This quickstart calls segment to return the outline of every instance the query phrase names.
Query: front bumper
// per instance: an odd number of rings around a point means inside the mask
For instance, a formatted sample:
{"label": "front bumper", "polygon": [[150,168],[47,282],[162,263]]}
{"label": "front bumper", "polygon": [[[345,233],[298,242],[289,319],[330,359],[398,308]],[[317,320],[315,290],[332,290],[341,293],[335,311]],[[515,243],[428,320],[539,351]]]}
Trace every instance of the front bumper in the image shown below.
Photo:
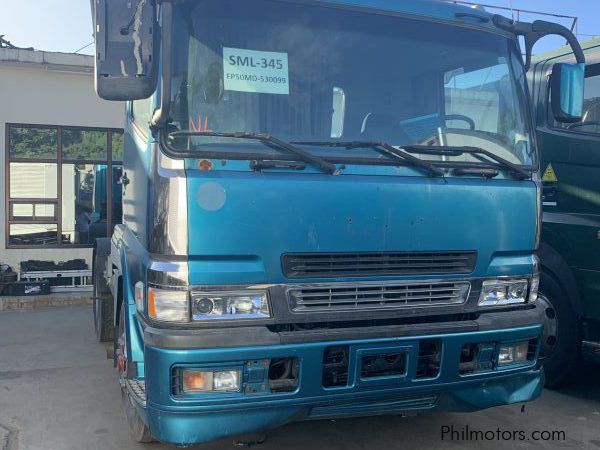
{"label": "front bumper", "polygon": [[[412,333],[390,335],[387,329],[385,337],[377,336],[377,330],[372,330],[372,336],[358,333],[359,339],[332,339],[343,335],[321,331],[321,340],[303,338],[294,343],[279,344],[261,345],[251,342],[243,346],[214,348],[162,348],[145,343],[145,362],[147,397],[145,416],[153,435],[161,441],[178,445],[185,445],[211,441],[222,437],[271,428],[293,420],[357,416],[437,409],[447,411],[469,411],[532,400],[539,395],[543,386],[543,373],[537,362],[537,354],[525,364],[463,375],[458,372],[461,350],[465,344],[513,342],[538,339],[542,332],[538,310],[530,310],[485,314],[477,321],[455,323],[455,329],[442,332]],[[242,367],[249,362],[288,357],[297,357],[300,367],[298,389],[288,393],[254,392],[250,394],[239,393],[178,395],[173,389],[173,373],[179,367]],[[380,351],[401,351],[406,353],[406,370],[403,376],[387,378],[363,379],[360,374],[359,362],[362,354]],[[323,357],[325,349],[333,345],[347,345],[350,350],[347,386],[331,388],[323,387]],[[438,338],[442,344],[440,372],[433,378],[416,378],[419,342]],[[230,329],[221,333],[229,335],[229,343],[236,338],[236,331]],[[155,334],[149,341],[158,344]]]}

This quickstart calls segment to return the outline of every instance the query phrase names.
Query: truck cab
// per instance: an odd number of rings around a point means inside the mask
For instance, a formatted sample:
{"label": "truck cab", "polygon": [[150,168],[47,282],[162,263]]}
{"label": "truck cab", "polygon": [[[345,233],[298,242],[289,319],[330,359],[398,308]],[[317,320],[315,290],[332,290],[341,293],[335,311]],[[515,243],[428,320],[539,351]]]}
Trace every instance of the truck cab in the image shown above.
{"label": "truck cab", "polygon": [[543,222],[540,255],[542,269],[540,303],[545,310],[546,322],[545,345],[543,350],[548,384],[557,387],[566,383],[577,366],[576,362],[581,355],[598,362],[600,358],[600,263],[598,256],[600,249],[600,204],[597,200],[600,190],[599,180],[600,168],[600,39],[592,39],[581,44],[586,58],[583,110],[580,119],[565,123],[556,121],[552,113],[553,104],[552,89],[549,79],[556,63],[565,62],[570,63],[576,60],[571,48],[566,47],[537,56],[530,74],[531,91],[537,126],[537,136],[540,153],[543,188]]}
{"label": "truck cab", "polygon": [[[543,330],[542,310],[537,304],[541,188],[525,66],[518,43],[519,34],[531,40],[558,29],[545,23],[526,24],[444,2],[212,0],[166,2],[96,0],[96,88],[102,98],[128,100],[122,177],[123,219],[110,240],[98,240],[94,255],[95,321],[98,340],[112,340],[130,432],[141,443],[156,439],[180,447],[272,428],[291,421],[433,410],[470,411],[536,399],[544,384],[539,357]],[[560,91],[576,102],[578,91],[563,76]],[[578,65],[563,66],[577,76]],[[568,30],[557,30],[574,42]]]}

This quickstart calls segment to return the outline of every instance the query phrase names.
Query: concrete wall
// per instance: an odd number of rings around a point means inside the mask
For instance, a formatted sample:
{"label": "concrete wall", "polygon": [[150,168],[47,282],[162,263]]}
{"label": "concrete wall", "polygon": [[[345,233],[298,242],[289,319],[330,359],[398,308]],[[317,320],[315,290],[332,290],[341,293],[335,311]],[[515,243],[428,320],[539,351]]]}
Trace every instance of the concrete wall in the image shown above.
{"label": "concrete wall", "polygon": [[124,119],[124,103],[101,101],[95,94],[92,72],[92,58],[79,55],[57,54],[42,52],[0,50],[0,176],[2,193],[0,197],[0,262],[9,264],[18,270],[20,260],[35,259],[60,261],[76,258],[87,258],[89,263],[91,256],[91,249],[6,249],[5,229],[6,225],[5,182],[6,141],[5,134],[5,123],[13,123],[122,128]]}

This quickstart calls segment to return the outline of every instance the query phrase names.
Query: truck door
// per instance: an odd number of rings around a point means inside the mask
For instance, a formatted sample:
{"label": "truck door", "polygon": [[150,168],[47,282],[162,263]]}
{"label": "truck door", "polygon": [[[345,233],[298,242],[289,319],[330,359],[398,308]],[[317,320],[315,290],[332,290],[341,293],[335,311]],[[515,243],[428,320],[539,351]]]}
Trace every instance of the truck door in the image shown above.
{"label": "truck door", "polygon": [[541,173],[543,185],[543,208],[544,212],[543,241],[561,253],[573,270],[583,299],[585,317],[592,319],[600,319],[600,211],[600,48],[585,54],[588,61],[586,69],[584,113],[582,122],[573,123],[558,123],[553,120],[550,106],[547,110],[547,126],[538,128],[539,145],[542,150],[541,161]]}

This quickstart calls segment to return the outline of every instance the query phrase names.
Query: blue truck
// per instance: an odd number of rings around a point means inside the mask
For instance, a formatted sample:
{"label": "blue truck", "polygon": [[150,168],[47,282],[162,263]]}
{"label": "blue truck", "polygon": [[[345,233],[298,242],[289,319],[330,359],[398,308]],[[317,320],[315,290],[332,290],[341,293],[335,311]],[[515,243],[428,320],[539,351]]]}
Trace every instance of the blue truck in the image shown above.
{"label": "blue truck", "polygon": [[[96,47],[96,90],[103,99],[127,101],[122,187],[123,224],[116,226],[111,239],[98,239],[94,252],[94,321],[98,340],[113,342],[123,402],[132,436],[139,442],[158,441],[183,446],[266,430],[291,421],[433,410],[470,411],[536,399],[544,383],[540,352],[544,318],[536,304],[541,198],[534,130],[525,75],[535,40],[552,32],[568,39],[578,57],[577,63],[558,65],[552,76],[558,100],[556,120],[569,121],[581,114],[583,70],[579,44],[567,29],[547,22],[522,23],[450,3],[429,1],[395,2],[380,0],[214,0],[164,1],[93,0]],[[526,58],[523,62],[518,37],[524,37]]]}

